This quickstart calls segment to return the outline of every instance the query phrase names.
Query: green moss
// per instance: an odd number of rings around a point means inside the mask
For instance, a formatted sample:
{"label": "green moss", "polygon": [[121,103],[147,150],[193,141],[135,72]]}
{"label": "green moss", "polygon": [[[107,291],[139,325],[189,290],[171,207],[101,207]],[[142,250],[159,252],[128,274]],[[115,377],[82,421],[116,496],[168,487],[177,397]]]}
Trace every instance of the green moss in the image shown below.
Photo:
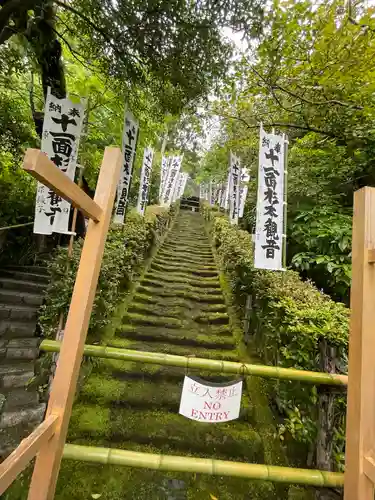
{"label": "green moss", "polygon": [[83,432],[92,432],[103,435],[109,436],[110,428],[110,408],[102,407],[97,406],[93,407],[82,405],[78,403],[74,407],[71,419],[71,426],[79,429]]}

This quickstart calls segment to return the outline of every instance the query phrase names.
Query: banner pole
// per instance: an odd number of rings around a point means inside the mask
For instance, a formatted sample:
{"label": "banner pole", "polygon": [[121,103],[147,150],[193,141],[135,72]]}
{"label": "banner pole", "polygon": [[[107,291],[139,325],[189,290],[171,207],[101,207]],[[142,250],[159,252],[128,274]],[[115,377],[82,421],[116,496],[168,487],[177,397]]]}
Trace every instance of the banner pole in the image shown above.
{"label": "banner pole", "polygon": [[286,270],[287,264],[286,246],[287,232],[287,192],[288,170],[288,147],[289,143],[288,138],[285,134],[283,134],[284,160],[284,189],[283,212],[283,243],[282,241],[283,246],[282,265],[284,270]]}

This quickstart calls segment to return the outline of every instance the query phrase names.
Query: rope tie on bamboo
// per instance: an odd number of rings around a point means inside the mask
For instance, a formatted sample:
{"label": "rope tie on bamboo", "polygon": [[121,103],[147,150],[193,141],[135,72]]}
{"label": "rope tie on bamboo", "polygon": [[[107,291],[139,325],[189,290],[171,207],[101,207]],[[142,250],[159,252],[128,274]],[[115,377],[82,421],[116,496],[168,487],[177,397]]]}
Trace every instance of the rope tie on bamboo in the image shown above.
{"label": "rope tie on bamboo", "polygon": [[187,354],[186,358],[185,375],[188,376],[189,374],[189,363],[190,359],[195,357],[195,355],[190,355],[192,354],[188,355]]}
{"label": "rope tie on bamboo", "polygon": [[245,379],[245,377],[250,375],[250,372],[246,364],[244,363],[243,362],[239,370],[239,374],[242,375],[243,379]]}

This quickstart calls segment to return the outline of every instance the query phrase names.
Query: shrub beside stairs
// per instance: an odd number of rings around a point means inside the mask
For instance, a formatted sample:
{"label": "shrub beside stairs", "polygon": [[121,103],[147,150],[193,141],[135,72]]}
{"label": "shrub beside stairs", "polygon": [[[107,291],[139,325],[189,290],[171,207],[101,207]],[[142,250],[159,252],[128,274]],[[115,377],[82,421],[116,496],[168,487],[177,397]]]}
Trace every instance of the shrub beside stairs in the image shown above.
{"label": "shrub beside stairs", "polygon": [[[91,373],[87,376],[73,409],[68,439],[69,443],[120,448],[138,451],[195,456],[259,463],[265,463],[265,446],[257,427],[256,411],[248,394],[243,394],[241,414],[239,420],[217,424],[207,424],[189,420],[178,414],[180,396],[185,369],[114,360],[96,359],[91,361]],[[238,355],[216,267],[201,215],[183,210],[134,292],[122,318],[122,324],[106,342],[109,346],[190,356],[238,361]],[[55,500],[68,499],[98,498],[116,500],[175,500],[192,499],[247,500],[284,498],[273,484],[236,478],[174,473],[63,461]],[[217,382],[230,379],[219,374],[199,372],[199,377]]]}
{"label": "shrub beside stairs", "polygon": [[0,270],[0,461],[22,441],[43,418],[45,410],[45,404],[40,402],[37,388],[31,384],[35,374],[35,363],[39,353],[38,348],[39,340],[36,335],[37,312],[43,301],[44,292],[49,280],[47,268],[39,266],[30,267],[10,267]]}

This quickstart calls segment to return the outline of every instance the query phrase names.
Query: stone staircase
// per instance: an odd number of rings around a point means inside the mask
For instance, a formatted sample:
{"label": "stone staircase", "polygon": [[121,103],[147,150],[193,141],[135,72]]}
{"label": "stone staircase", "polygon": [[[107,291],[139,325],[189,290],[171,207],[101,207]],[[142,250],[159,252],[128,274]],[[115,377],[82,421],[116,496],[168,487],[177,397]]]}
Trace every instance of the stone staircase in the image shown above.
{"label": "stone staircase", "polygon": [[16,447],[23,438],[29,434],[42,419],[45,411],[45,404],[40,402],[37,387],[30,384],[35,374],[35,363],[38,356],[38,348],[39,340],[36,334],[37,314],[39,308],[43,301],[44,293],[49,280],[47,268],[40,266],[8,267],[0,270],[0,461]]}
{"label": "stone staircase", "polygon": [[[92,370],[86,381],[74,406],[67,441],[75,444],[121,448],[136,451],[205,457],[246,462],[265,463],[265,446],[257,428],[259,424],[250,395],[244,393],[240,418],[235,421],[212,424],[189,420],[178,414],[181,389],[186,369],[115,360],[95,359],[92,363]],[[191,211],[191,203],[185,203],[187,210],[182,210],[169,234],[134,293],[122,318],[122,323],[113,336],[105,341],[108,346],[189,356],[237,361],[238,355],[216,267],[201,215]],[[95,495],[113,500],[261,500],[282,499],[272,484],[259,481],[251,481],[233,477],[213,477],[196,474],[170,473],[134,468],[109,466],[63,461],[55,500],[88,498]],[[222,382],[233,378],[200,370],[199,377],[215,382]]]}

